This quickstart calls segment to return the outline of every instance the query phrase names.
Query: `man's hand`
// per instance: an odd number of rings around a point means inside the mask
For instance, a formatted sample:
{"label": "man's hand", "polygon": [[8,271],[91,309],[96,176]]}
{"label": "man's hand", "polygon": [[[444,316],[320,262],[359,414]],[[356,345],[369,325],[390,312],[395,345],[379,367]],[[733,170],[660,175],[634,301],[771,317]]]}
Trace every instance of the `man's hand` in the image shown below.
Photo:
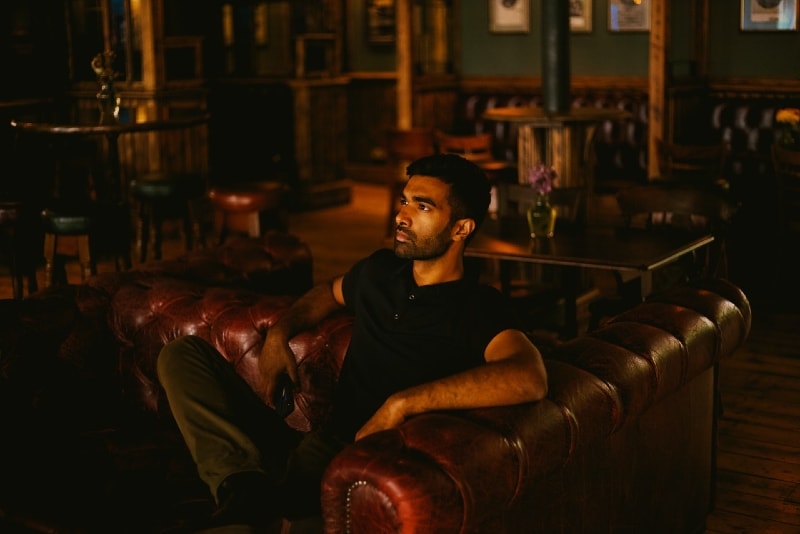
{"label": "man's hand", "polygon": [[259,357],[259,367],[262,389],[267,403],[273,408],[279,375],[286,374],[291,380],[296,391],[301,387],[298,377],[295,357],[289,346],[289,339],[294,335],[314,325],[344,305],[341,286],[343,277],[338,277],[331,282],[320,283],[299,298],[281,318],[269,329]]}
{"label": "man's hand", "polygon": [[267,404],[274,408],[275,395],[279,393],[277,389],[280,375],[288,375],[295,389],[299,389],[300,384],[298,378],[296,361],[287,341],[275,336],[268,335],[262,348],[258,362],[262,385]]}
{"label": "man's hand", "polygon": [[405,421],[408,415],[405,411],[403,407],[405,405],[403,401],[394,396],[388,399],[361,428],[356,434],[355,439],[357,441],[370,434],[380,431],[396,427]]}

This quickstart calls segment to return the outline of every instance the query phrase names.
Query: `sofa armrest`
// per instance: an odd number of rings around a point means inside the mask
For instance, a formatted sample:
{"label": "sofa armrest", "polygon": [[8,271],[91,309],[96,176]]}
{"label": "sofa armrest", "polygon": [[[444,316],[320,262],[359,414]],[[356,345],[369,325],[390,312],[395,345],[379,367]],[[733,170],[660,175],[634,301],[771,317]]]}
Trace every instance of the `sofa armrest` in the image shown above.
{"label": "sofa armrest", "polygon": [[[659,479],[665,488],[681,487],[687,479],[678,473],[689,466],[702,474],[708,463],[711,428],[700,424],[712,411],[713,366],[745,342],[750,326],[750,306],[744,294],[726,281],[716,280],[675,289],[618,317],[607,327],[559,346],[547,361],[549,396],[540,402],[508,407],[423,414],[412,418],[396,428],[371,435],[346,448],[331,463],[322,481],[322,504],[326,533],[472,532],[546,532],[574,521],[585,521],[584,532],[625,516],[632,501],[612,491],[632,491],[631,460],[638,456],[635,475],[643,480]],[[596,512],[573,519],[570,511],[575,504],[598,506]],[[666,446],[677,456],[669,462],[652,455],[651,445],[659,452]],[[669,410],[685,410],[685,416],[672,416]]]}
{"label": "sofa armrest", "polygon": [[541,402],[476,410],[428,413],[413,418],[396,428],[371,435],[348,447],[332,461],[323,480],[322,497],[323,514],[327,533],[464,532],[506,532],[508,516],[516,514],[519,497],[529,493],[531,481],[544,477],[592,442],[610,435],[618,424],[619,400],[615,392],[600,380],[584,371],[558,361],[546,360],[552,394]]}

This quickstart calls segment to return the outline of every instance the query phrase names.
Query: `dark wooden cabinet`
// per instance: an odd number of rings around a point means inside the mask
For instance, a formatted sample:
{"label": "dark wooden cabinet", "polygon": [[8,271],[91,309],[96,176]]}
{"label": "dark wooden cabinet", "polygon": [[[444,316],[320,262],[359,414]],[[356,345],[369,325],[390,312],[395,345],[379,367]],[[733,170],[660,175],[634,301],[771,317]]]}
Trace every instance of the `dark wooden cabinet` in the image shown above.
{"label": "dark wooden cabinet", "polygon": [[168,119],[194,111],[211,113],[207,152],[209,156],[211,180],[215,183],[276,179],[290,184],[299,207],[310,207],[349,200],[349,189],[343,181],[347,152],[347,78],[342,76],[343,0],[213,0],[205,3],[192,0],[65,0],[69,114],[84,121],[97,111],[98,82],[89,64],[96,54],[112,50],[114,54],[115,85],[121,101],[121,118]]}
{"label": "dark wooden cabinet", "polygon": [[349,187],[345,179],[345,165],[347,158],[347,77],[342,75],[342,0],[261,1],[243,0],[223,0],[219,6],[220,12],[218,33],[217,76],[211,83],[212,136],[210,149],[214,173],[220,183],[272,179],[284,180],[291,188],[296,207],[303,209],[350,201]]}

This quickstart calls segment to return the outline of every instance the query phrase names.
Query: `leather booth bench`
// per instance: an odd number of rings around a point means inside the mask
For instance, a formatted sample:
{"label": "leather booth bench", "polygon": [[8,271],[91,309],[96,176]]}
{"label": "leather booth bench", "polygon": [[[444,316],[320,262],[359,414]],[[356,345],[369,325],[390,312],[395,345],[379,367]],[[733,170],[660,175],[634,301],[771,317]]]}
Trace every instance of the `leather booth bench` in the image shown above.
{"label": "leather booth bench", "polygon": [[[738,190],[734,192],[740,198],[747,198],[755,192],[754,187],[764,189],[764,179],[769,185],[773,179],[770,149],[777,134],[776,112],[783,107],[800,107],[798,98],[759,96],[733,96],[725,94],[710,94],[693,114],[688,126],[690,139],[674,139],[680,143],[700,143],[711,144],[723,142],[730,148],[723,173]],[[645,92],[632,89],[598,89],[572,88],[572,107],[616,108],[630,112],[633,118],[617,121],[604,121],[597,129],[592,147],[595,159],[595,181],[598,193],[611,192],[626,184],[641,184],[647,181],[648,150],[648,96]],[[500,107],[543,106],[542,95],[537,91],[524,92],[516,91],[477,90],[460,93],[455,114],[455,130],[459,133],[492,133],[496,158],[517,162],[517,127],[512,123],[492,121],[483,118],[483,112]]]}
{"label": "leather booth bench", "polygon": [[[575,108],[593,107],[598,108],[615,108],[629,112],[632,118],[620,120],[606,120],[599,124],[593,140],[592,150],[594,158],[595,188],[597,193],[613,192],[621,186],[645,183],[647,179],[648,96],[646,92],[634,90],[602,90],[574,89],[571,106]],[[542,94],[536,91],[525,93],[517,91],[476,91],[463,93],[459,96],[455,117],[455,133],[493,133],[495,158],[513,162],[518,160],[517,136],[518,126],[510,122],[486,120],[482,115],[489,109],[508,107],[543,107]]]}
{"label": "leather booth bench", "polygon": [[[699,532],[712,502],[717,405],[716,374],[717,364],[740,347],[750,331],[750,301],[737,287],[721,279],[673,288],[612,319],[601,328],[552,348],[545,354],[550,392],[544,401],[519,406],[425,414],[351,445],[334,460],[323,481],[323,526],[327,533],[452,532]],[[255,291],[239,285],[216,285],[154,272],[101,275],[80,286],[54,288],[0,307],[4,327],[1,373],[4,437],[1,441],[0,522],[51,531],[169,533],[193,532],[212,511],[212,498],[199,480],[173,421],[155,373],[155,361],[161,346],[172,338],[190,332],[209,339],[247,381],[255,380],[258,355],[266,332],[296,297]],[[344,311],[291,339],[303,385],[288,422],[301,429],[318,425],[325,414],[351,334],[351,317]]]}
{"label": "leather booth bench", "polygon": [[713,140],[726,143],[729,148],[729,153],[722,173],[730,180],[734,194],[741,199],[747,199],[755,195],[774,195],[774,171],[771,159],[771,148],[778,134],[778,125],[775,117],[779,109],[786,107],[800,107],[800,100],[791,100],[783,98],[724,98],[719,96],[712,99],[709,105],[709,112],[704,129]]}

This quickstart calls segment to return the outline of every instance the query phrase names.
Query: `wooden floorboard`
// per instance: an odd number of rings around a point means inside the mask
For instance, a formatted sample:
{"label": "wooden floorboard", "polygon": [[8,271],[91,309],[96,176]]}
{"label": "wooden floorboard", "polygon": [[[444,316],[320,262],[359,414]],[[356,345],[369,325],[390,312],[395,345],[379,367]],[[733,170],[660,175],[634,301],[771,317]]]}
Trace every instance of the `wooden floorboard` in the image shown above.
{"label": "wooden floorboard", "polygon": [[[705,534],[800,534],[800,312],[795,313],[792,306],[774,311],[761,305],[754,308],[753,329],[744,347],[720,364],[720,386],[723,411],[719,424],[718,466],[715,505],[707,520]],[[389,191],[379,185],[355,183],[350,204],[289,215],[289,230],[308,243],[312,251],[315,281],[323,281],[345,271],[352,263],[383,244]],[[165,245],[165,258],[183,253],[180,242],[174,235]],[[10,283],[6,275],[0,278],[0,298],[10,298]],[[67,271],[72,283],[80,281],[74,262]],[[113,264],[101,263],[99,271],[113,270]]]}
{"label": "wooden floorboard", "polygon": [[760,533],[800,534],[800,315],[764,312],[754,317],[753,328],[745,346],[720,364],[720,386],[723,410],[719,425],[716,498],[715,508],[707,519],[706,534]]}

